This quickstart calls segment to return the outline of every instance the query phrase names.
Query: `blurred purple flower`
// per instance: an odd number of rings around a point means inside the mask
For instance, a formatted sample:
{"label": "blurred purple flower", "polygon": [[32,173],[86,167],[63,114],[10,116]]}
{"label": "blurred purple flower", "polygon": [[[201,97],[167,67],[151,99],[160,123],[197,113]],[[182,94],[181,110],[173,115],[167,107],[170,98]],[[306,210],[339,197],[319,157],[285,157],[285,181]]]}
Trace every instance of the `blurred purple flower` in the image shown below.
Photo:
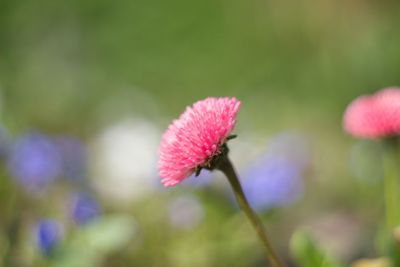
{"label": "blurred purple flower", "polygon": [[80,192],[75,194],[72,198],[71,208],[70,213],[71,211],[71,216],[74,222],[78,225],[83,225],[88,223],[94,220],[99,216],[100,212],[100,208],[98,202],[89,194],[84,192]]}
{"label": "blurred purple flower", "polygon": [[34,235],[35,235],[36,241],[37,246],[42,253],[47,256],[50,256],[54,250],[59,244],[62,238],[62,226],[58,222],[54,220],[46,219],[47,220],[42,220],[37,224]]}
{"label": "blurred purple flower", "polygon": [[278,157],[276,158],[268,156],[260,161],[254,166],[244,175],[243,188],[251,205],[257,210],[261,211],[289,204],[297,200],[303,194],[302,171],[297,165],[282,157]]}
{"label": "blurred purple flower", "polygon": [[303,175],[306,170],[311,164],[311,152],[310,145],[305,137],[301,134],[294,132],[286,132],[278,135],[272,139],[268,146],[268,152],[263,156],[243,174],[243,187],[250,203],[255,209],[262,211],[277,207],[284,206],[294,202],[303,194]]}
{"label": "blurred purple flower", "polygon": [[198,199],[195,196],[188,195],[184,196],[181,196],[174,199],[170,202],[168,212],[170,224],[177,229],[188,230],[192,229],[196,226],[203,220],[204,216],[204,210],[202,205]]}
{"label": "blurred purple flower", "polygon": [[52,139],[43,134],[37,133],[29,133],[18,138],[11,148],[11,152],[8,163],[8,168],[12,176],[28,190],[40,191],[59,176],[61,172],[62,162],[60,153]]}
{"label": "blurred purple flower", "polygon": [[74,137],[70,136],[62,136],[55,141],[60,151],[62,158],[62,162],[63,176],[68,179],[75,181],[80,181],[84,179],[86,175],[87,167],[87,153],[86,148],[82,142],[78,139]]}

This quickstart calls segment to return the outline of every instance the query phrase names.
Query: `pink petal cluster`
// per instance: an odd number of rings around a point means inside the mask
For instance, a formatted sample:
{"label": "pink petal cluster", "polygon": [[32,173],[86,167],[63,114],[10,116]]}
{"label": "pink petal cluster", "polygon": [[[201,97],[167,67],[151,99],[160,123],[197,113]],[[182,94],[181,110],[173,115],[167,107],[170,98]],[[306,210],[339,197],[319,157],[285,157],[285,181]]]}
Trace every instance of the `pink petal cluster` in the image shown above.
{"label": "pink petal cluster", "polygon": [[205,167],[212,157],[220,153],[220,149],[235,126],[236,118],[238,112],[240,108],[240,102],[235,98],[215,98],[209,97],[204,100],[198,101],[190,107],[187,107],[184,113],[176,120],[174,120],[163,135],[159,153],[160,158],[158,163],[159,173],[162,179],[161,181],[164,186],[174,186],[193,173],[197,167]]}
{"label": "pink petal cluster", "polygon": [[356,137],[373,139],[397,135],[400,135],[400,88],[391,87],[382,90],[370,96],[362,96],[354,100],[348,107],[344,115],[344,122],[343,122],[345,131]]}

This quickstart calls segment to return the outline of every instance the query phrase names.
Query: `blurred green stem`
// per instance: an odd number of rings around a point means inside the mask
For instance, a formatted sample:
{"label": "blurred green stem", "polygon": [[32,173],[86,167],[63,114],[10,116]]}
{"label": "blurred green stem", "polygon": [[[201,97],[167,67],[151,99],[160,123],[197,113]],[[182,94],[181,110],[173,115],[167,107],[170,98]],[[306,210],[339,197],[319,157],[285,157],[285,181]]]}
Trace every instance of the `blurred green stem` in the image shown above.
{"label": "blurred green stem", "polygon": [[391,137],[383,140],[383,154],[384,180],[384,188],[386,211],[386,217],[388,230],[391,231],[397,226],[400,225],[400,161],[398,152],[399,146],[399,141],[398,137]]}
{"label": "blurred green stem", "polygon": [[267,236],[267,234],[261,221],[254,211],[253,211],[248,202],[244,193],[241,185],[237,175],[228,157],[226,155],[221,161],[218,167],[227,177],[232,187],[239,205],[242,210],[246,215],[255,229],[262,242],[264,246],[266,255],[272,267],[284,267],[284,265],[279,258],[277,254],[271,244]]}
{"label": "blurred green stem", "polygon": [[7,238],[8,243],[6,251],[3,259],[3,263],[5,267],[11,267],[15,266],[15,252],[18,242],[18,236],[21,224],[21,212],[22,208],[19,207],[19,200],[18,193],[14,186],[10,188],[11,193],[8,202],[10,211],[9,212],[11,218],[6,228]]}

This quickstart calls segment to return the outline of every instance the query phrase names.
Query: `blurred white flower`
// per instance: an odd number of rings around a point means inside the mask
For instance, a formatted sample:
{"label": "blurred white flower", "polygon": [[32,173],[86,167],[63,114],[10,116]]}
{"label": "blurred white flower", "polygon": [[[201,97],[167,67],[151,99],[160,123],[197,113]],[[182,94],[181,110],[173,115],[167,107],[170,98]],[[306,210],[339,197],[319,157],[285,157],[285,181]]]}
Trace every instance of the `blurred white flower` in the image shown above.
{"label": "blurred white flower", "polygon": [[156,170],[157,150],[161,134],[156,126],[145,120],[129,119],[118,122],[103,130],[95,139],[90,151],[91,167],[94,187],[104,196],[111,200],[119,202],[130,202],[138,199],[153,191],[157,187],[158,179]]}

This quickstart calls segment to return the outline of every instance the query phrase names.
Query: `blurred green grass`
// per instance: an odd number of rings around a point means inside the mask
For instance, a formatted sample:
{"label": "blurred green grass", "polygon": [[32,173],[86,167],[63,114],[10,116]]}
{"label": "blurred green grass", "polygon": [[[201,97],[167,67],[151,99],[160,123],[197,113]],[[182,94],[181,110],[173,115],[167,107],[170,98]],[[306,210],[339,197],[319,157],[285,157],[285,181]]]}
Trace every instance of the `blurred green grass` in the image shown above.
{"label": "blurred green grass", "polygon": [[[1,63],[1,84],[8,103],[6,107],[22,121],[52,125],[64,115],[65,122],[90,121],[94,115],[88,112],[110,96],[133,87],[149,92],[156,100],[163,112],[175,114],[193,100],[209,95],[235,95],[243,99],[252,113],[262,113],[269,125],[280,121],[279,107],[307,110],[311,113],[318,111],[337,120],[346,103],[356,95],[399,83],[400,54],[398,50],[400,39],[397,28],[400,5],[395,1],[318,1],[314,0],[294,1],[181,1],[120,1],[113,3],[106,1],[42,1],[32,2],[3,0],[1,6],[1,48],[3,56]],[[46,105],[42,105],[43,96],[46,96]]]}

